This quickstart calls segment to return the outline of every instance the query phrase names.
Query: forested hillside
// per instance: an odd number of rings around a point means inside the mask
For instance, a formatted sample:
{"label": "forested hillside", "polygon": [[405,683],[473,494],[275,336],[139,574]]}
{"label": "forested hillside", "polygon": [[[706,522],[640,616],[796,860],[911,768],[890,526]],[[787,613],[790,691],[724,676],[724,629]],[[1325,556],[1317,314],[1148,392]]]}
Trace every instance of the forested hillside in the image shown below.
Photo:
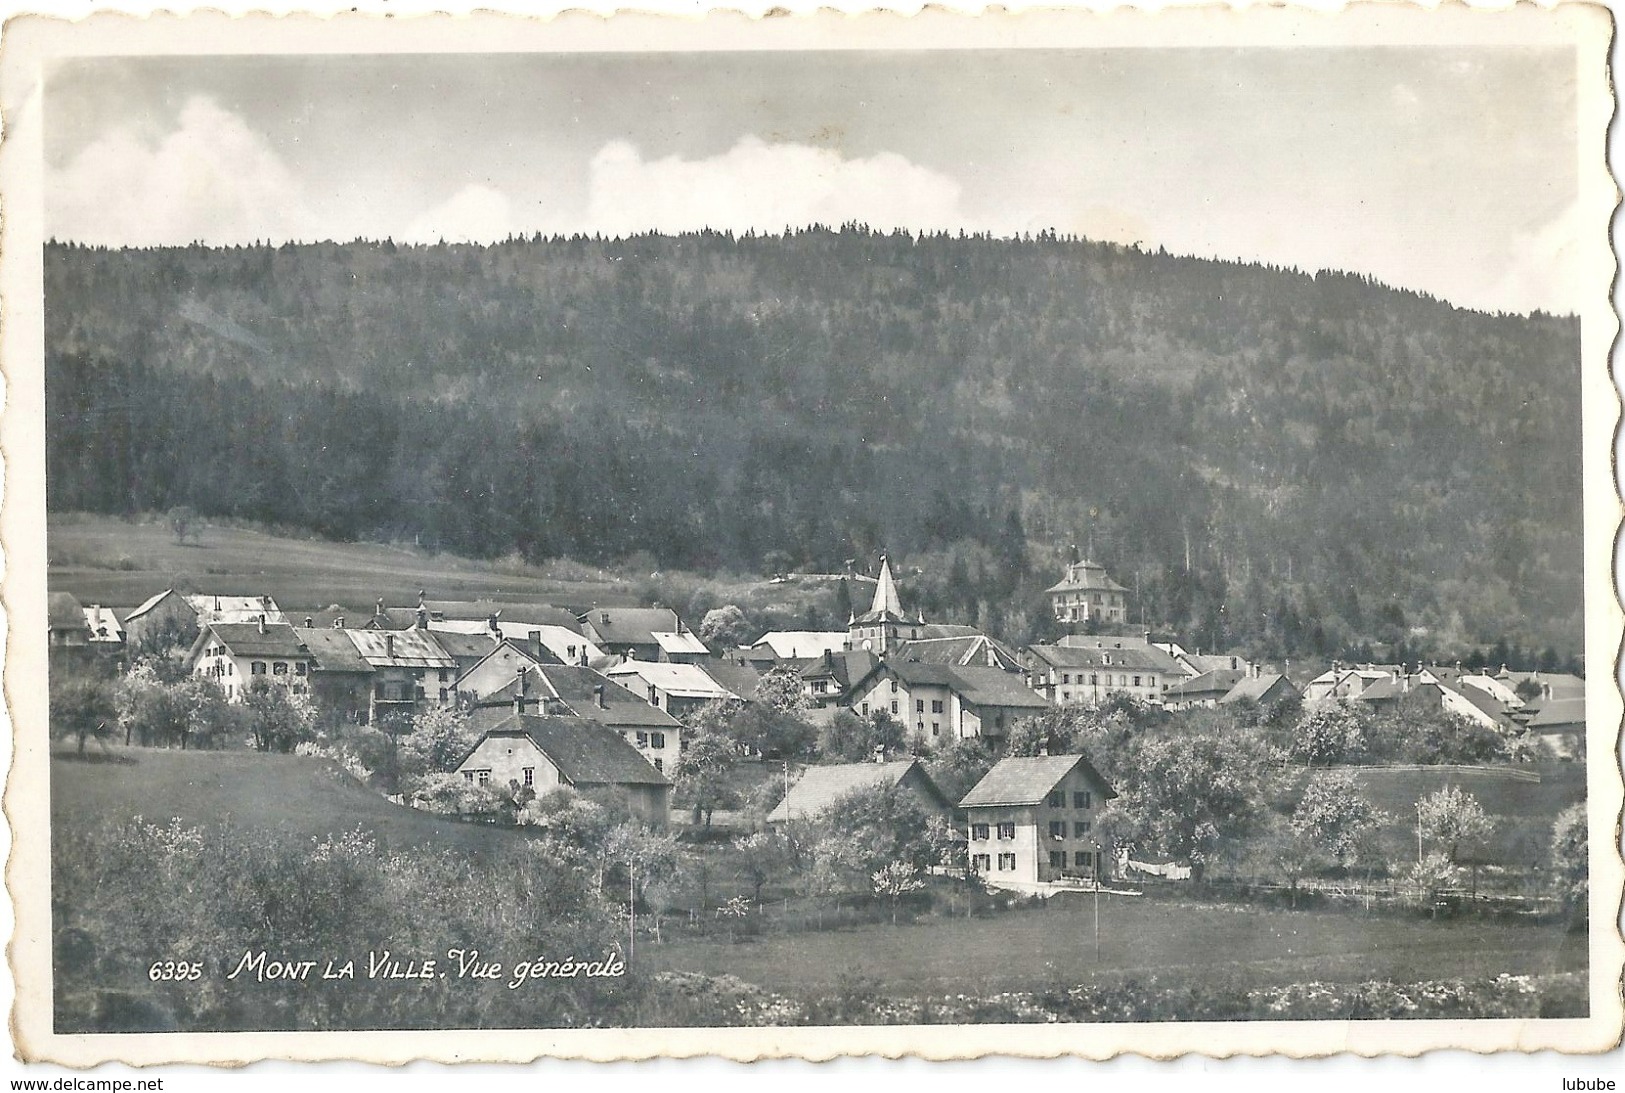
{"label": "forested hillside", "polygon": [[46,255],[49,504],[56,510],[137,511],[188,503],[204,513],[298,525],[334,538],[405,538],[470,554],[614,561],[645,552],[662,565],[702,570],[808,567],[828,571],[884,548],[917,576],[906,589],[935,616],[976,620],[1018,641],[1044,630],[1042,588],[1055,579],[1067,544],[1085,543],[1137,597],[1135,614],[1208,648],[1240,642],[1269,653],[1356,653],[1362,644],[1403,642],[1402,652],[1451,656],[1501,641],[1566,657],[1580,649],[1579,321],[1477,314],[1350,275],[1309,275],[1056,238],[915,237],[850,228],[761,237],[708,233],[623,240],[515,240],[489,247],[373,244],[112,251],[51,244]]}

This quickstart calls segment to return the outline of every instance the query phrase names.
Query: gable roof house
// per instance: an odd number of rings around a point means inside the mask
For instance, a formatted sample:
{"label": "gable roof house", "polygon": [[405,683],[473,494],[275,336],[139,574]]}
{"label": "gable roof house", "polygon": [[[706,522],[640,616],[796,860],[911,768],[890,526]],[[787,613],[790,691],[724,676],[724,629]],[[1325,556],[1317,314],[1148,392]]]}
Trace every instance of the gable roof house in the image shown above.
{"label": "gable roof house", "polygon": [[990,885],[1033,891],[1053,884],[1097,879],[1105,873],[1106,850],[1095,827],[1100,808],[1117,793],[1083,755],[1063,755],[1002,759],[958,803],[967,818],[971,870]]}
{"label": "gable roof house", "polygon": [[410,716],[432,706],[450,706],[456,703],[457,661],[438,644],[431,630],[415,627],[405,630],[344,629],[360,655],[373,669],[368,721],[376,724],[379,718],[394,715]]}
{"label": "gable roof house", "polygon": [[465,637],[481,636],[493,646],[501,639],[531,649],[533,657],[539,661],[573,664],[598,664],[610,659],[606,651],[575,630],[559,625],[543,623],[505,621],[497,617],[491,617],[482,622],[471,620],[430,621],[427,628],[438,634],[459,634]]}
{"label": "gable roof house", "polygon": [[1526,716],[1520,716],[1523,728],[1535,738],[1542,752],[1549,757],[1568,760],[1584,760],[1586,755],[1585,743],[1586,729],[1586,701],[1583,697],[1548,699]]}
{"label": "gable roof house", "polygon": [[655,640],[658,647],[658,661],[672,663],[699,663],[711,658],[710,650],[700,638],[686,629],[679,619],[679,628],[674,631],[654,631],[651,635]]}
{"label": "gable roof house", "polygon": [[172,643],[189,646],[195,637],[201,621],[198,612],[185,596],[173,589],[167,589],[152,596],[126,615],[123,621],[127,645],[133,649],[146,650],[160,643],[167,645]]}
{"label": "gable roof house", "polygon": [[1285,674],[1260,672],[1255,666],[1253,671],[1242,679],[1219,701],[1220,705],[1244,701],[1251,701],[1266,707],[1285,701],[1302,697],[1297,688]]}
{"label": "gable roof house", "polygon": [[1005,644],[978,632],[967,635],[935,637],[923,637],[902,643],[896,654],[898,658],[927,663],[935,663],[966,667],[972,666],[995,667],[1008,672],[1021,672],[1023,668],[1019,656]]}
{"label": "gable roof house", "polygon": [[839,803],[848,794],[873,787],[881,787],[911,794],[928,811],[948,816],[954,808],[919,760],[911,758],[895,761],[808,766],[791,786],[785,797],[766,817],[766,824],[775,825],[801,819],[813,819]]}
{"label": "gable roof house", "polygon": [[1075,638],[1059,645],[1036,645],[1028,648],[1030,685],[1054,704],[1082,703],[1099,704],[1120,693],[1153,704],[1161,702],[1166,689],[1186,678],[1172,657],[1149,642],[1113,637]]}
{"label": "gable roof house", "polygon": [[347,630],[330,627],[294,627],[294,633],[312,658],[309,674],[310,692],[331,728],[344,724],[365,724],[370,712],[372,665],[361,655]]}
{"label": "gable roof house", "polygon": [[49,645],[53,648],[83,648],[89,644],[90,634],[86,624],[85,610],[76,597],[66,592],[51,592],[48,597],[48,625]]}
{"label": "gable roof house", "polygon": [[514,713],[486,731],[454,770],[470,782],[530,787],[539,795],[556,786],[568,786],[584,792],[607,791],[620,797],[634,814],[652,826],[663,827],[669,822],[671,782],[612,729],[583,718]]}
{"label": "gable roof house", "polygon": [[124,628],[113,610],[97,603],[83,609],[82,620],[89,636],[88,640],[91,647],[95,649],[117,651],[124,647],[126,635]]}
{"label": "gable roof house", "polygon": [[[454,686],[459,704],[465,706],[480,705],[483,698],[502,692],[510,694],[510,704],[518,674],[546,663],[555,663],[554,658],[543,649],[539,659],[535,648],[504,640],[501,644],[487,645],[487,653],[471,668],[459,675]],[[437,635],[437,638],[458,637],[459,635]]]}
{"label": "gable roof house", "polygon": [[191,674],[211,679],[221,686],[230,701],[241,701],[254,683],[263,681],[269,685],[285,687],[294,694],[308,694],[310,673],[315,659],[293,628],[284,623],[268,623],[261,620],[251,623],[218,622],[205,624],[193,644],[185,663]]}
{"label": "gable roof house", "polygon": [[279,624],[288,622],[282,612],[270,595],[252,596],[227,596],[203,594],[194,594],[184,597],[195,611],[199,624],[218,622],[233,623],[253,623],[262,618],[269,624]]}
{"label": "gable roof house", "polygon": [[526,673],[553,695],[549,709],[594,721],[618,732],[658,770],[665,772],[673,770],[682,748],[683,726],[676,719],[595,670],[582,666],[558,666],[544,665]]}
{"label": "gable roof house", "polygon": [[869,674],[879,662],[877,656],[870,651],[859,650],[855,651],[828,651],[815,660],[802,664],[799,670],[803,683],[803,693],[815,707],[843,705],[854,684]]}
{"label": "gable roof house", "polygon": [[1244,670],[1218,669],[1208,671],[1194,677],[1182,679],[1168,687],[1162,694],[1162,703],[1167,709],[1174,710],[1216,706],[1248,677]]}
{"label": "gable roof house", "polygon": [[938,743],[974,736],[1003,737],[1016,720],[1044,710],[1049,704],[1017,676],[997,668],[933,664],[887,657],[878,660],[874,668],[853,686],[843,703],[864,718],[883,710],[903,724],[916,743]]}
{"label": "gable roof house", "polygon": [[714,680],[700,666],[631,660],[607,669],[605,674],[635,694],[645,697],[648,703],[679,719],[712,701],[744,698]]}
{"label": "gable roof house", "polygon": [[652,661],[659,660],[661,649],[656,633],[677,633],[682,627],[681,620],[673,610],[657,607],[603,607],[592,609],[580,617],[583,635],[605,653]]}

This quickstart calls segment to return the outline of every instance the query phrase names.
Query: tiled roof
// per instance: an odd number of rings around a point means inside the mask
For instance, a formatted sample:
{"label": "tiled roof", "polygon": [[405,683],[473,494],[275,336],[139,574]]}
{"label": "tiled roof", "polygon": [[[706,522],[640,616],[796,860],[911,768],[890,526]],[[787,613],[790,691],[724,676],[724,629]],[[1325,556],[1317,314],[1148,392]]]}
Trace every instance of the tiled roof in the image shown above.
{"label": "tiled roof", "polygon": [[1165,701],[1198,696],[1218,695],[1227,697],[1240,684],[1247,681],[1245,671],[1228,669],[1209,671],[1171,686],[1165,691],[1163,697]]}
{"label": "tiled roof", "polygon": [[376,667],[437,668],[457,668],[457,661],[435,641],[432,631],[413,629],[397,630],[346,630],[362,656]]}
{"label": "tiled roof", "polygon": [[173,589],[167,589],[152,596],[126,615],[125,619],[126,623],[133,619],[138,619],[152,610],[167,597],[177,595]]}
{"label": "tiled roof", "polygon": [[1526,728],[1535,732],[1555,732],[1584,728],[1586,722],[1585,699],[1581,697],[1552,699],[1545,702],[1526,723]]}
{"label": "tiled roof", "polygon": [[837,652],[842,651],[847,637],[847,631],[830,632],[814,631],[779,631],[765,633],[752,647],[766,646],[775,658],[783,660],[788,659],[819,657],[826,651]]}
{"label": "tiled roof", "polygon": [[754,700],[761,681],[761,673],[753,667],[716,661],[706,661],[696,665],[716,683],[741,698],[747,700]]}
{"label": "tiled roof", "polygon": [[1070,669],[1121,669],[1157,672],[1167,674],[1179,672],[1178,664],[1165,652],[1143,642],[1116,644],[1113,638],[1100,638],[1092,645],[1035,645],[1028,648],[1034,658],[1057,668]]}
{"label": "tiled roof", "polygon": [[254,622],[263,615],[267,623],[286,623],[283,613],[270,596],[226,596],[207,594],[192,594],[184,598],[205,621],[235,623]]}
{"label": "tiled roof", "polygon": [[1298,693],[1290,680],[1280,673],[1262,673],[1256,676],[1244,677],[1219,702],[1226,703],[1248,700],[1262,701],[1277,684],[1281,684],[1293,694]]}
{"label": "tiled roof", "polygon": [[640,661],[628,661],[609,670],[606,674],[615,679],[637,678],[669,695],[686,698],[725,699],[740,697],[714,680],[696,665],[663,663]]}
{"label": "tiled roof", "polygon": [[[545,666],[530,673],[541,678],[558,697],[562,699],[577,716],[588,718],[613,727],[669,729],[680,728],[680,723],[666,713],[600,673],[584,666]],[[598,705],[594,687],[602,687],[603,707]],[[506,690],[509,701],[513,698],[511,682]]]}
{"label": "tiled roof", "polygon": [[1000,665],[1018,666],[1019,659],[1013,651],[995,640],[980,634],[964,636],[918,639],[902,643],[897,654],[899,658],[928,663],[959,665],[979,664],[986,667],[987,652],[990,647]]}
{"label": "tiled roof", "polygon": [[1045,591],[1052,593],[1076,591],[1097,591],[1122,593],[1128,591],[1109,577],[1103,566],[1086,561],[1069,564],[1065,577]]}
{"label": "tiled roof", "polygon": [[603,642],[615,644],[655,644],[654,633],[676,631],[679,621],[678,616],[671,610],[663,608],[605,607],[591,609],[580,620],[583,626],[590,626]]}
{"label": "tiled roof", "polygon": [[855,763],[808,767],[790,789],[787,795],[765,818],[768,823],[779,823],[794,818],[812,818],[827,810],[852,792],[877,786],[896,787],[917,767],[930,796],[932,789],[938,801],[945,807],[949,805],[918,760],[908,759],[882,763]]}
{"label": "tiled roof", "polygon": [[348,631],[341,629],[295,627],[294,634],[315,659],[315,670],[328,672],[369,673],[373,671],[372,666],[362,657]]}
{"label": "tiled roof", "polygon": [[234,656],[265,656],[297,659],[311,657],[293,627],[282,623],[268,623],[262,631],[257,623],[221,623],[212,623],[208,628]]}
{"label": "tiled roof", "polygon": [[[475,659],[482,659],[496,649],[498,645],[489,631],[478,633],[461,633],[453,631],[445,631],[432,627],[430,631],[435,642],[448,654],[460,660]],[[544,650],[544,654],[549,660],[554,659]],[[527,655],[531,655],[527,649]]]}
{"label": "tiled roof", "polygon": [[[579,663],[584,649],[589,661],[600,660],[606,653],[576,630],[560,626],[544,624],[512,623],[501,620],[497,629],[506,640],[522,645],[530,642],[532,633],[536,635],[543,646],[561,663]],[[473,620],[449,620],[430,623],[429,628],[434,633],[459,633],[467,635],[490,635],[489,623]]]}
{"label": "tiled roof", "polygon": [[529,714],[511,714],[487,732],[486,737],[513,734],[527,736],[559,770],[562,777],[574,786],[642,784],[669,785],[669,781],[615,730],[587,719],[576,717],[552,717]]}
{"label": "tiled roof", "polygon": [[1038,804],[1042,802],[1058,783],[1080,764],[1104,786],[1107,798],[1116,794],[1082,754],[1001,759],[966,795],[959,803],[960,807]]}
{"label": "tiled roof", "polygon": [[1048,703],[1044,697],[1026,685],[1020,676],[1001,669],[977,666],[953,667],[951,671],[957,682],[956,688],[964,701],[979,706],[1025,707],[1037,709],[1047,708]]}
{"label": "tiled roof", "polygon": [[692,633],[685,630],[669,632],[663,631],[653,632],[652,635],[662,651],[668,654],[692,654],[709,655],[709,649],[702,640]]}
{"label": "tiled roof", "polygon": [[466,621],[487,622],[492,614],[500,612],[499,623],[512,625],[543,625],[561,627],[580,634],[581,625],[576,615],[565,609],[549,605],[486,600],[460,601],[426,600],[424,605],[430,612],[435,621]]}
{"label": "tiled roof", "polygon": [[124,641],[125,632],[114,611],[110,608],[99,605],[93,605],[83,609],[83,621],[89,632],[91,641],[114,643]]}

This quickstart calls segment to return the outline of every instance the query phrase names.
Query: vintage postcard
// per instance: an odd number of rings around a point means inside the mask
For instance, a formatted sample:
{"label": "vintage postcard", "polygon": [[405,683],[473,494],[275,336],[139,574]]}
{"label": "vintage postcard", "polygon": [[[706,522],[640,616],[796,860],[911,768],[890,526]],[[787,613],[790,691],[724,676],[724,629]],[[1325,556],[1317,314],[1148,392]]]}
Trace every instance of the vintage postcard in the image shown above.
{"label": "vintage postcard", "polygon": [[13,19],[0,50],[5,608],[16,1053],[58,1063],[571,1058],[1418,1053],[1429,1050],[1606,1052],[1621,1038],[1620,785],[1613,344],[1608,9],[1580,4],[1485,11],[1359,3],[1335,14],[1297,9],[598,18],[156,15]]}

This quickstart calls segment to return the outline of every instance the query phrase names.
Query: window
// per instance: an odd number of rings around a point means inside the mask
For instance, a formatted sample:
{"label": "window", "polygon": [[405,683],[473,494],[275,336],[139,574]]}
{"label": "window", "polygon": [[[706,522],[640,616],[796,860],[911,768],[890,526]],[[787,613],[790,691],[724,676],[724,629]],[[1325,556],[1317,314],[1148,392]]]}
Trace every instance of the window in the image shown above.
{"label": "window", "polygon": [[1147,687],[1154,690],[1157,686],[1157,677],[1153,676],[1147,676]]}
{"label": "window", "polygon": [[1089,682],[1091,686],[1098,686],[1098,673],[1090,673]]}
{"label": "window", "polygon": [[1141,676],[1135,675],[1133,678],[1133,686],[1137,688],[1141,686]]}
{"label": "window", "polygon": [[866,717],[869,713],[869,703],[865,702],[861,706],[861,714]]}
{"label": "window", "polygon": [[944,705],[942,700],[933,700],[931,703],[931,713],[940,714],[944,712]]}
{"label": "window", "polygon": [[523,786],[534,786],[534,767],[525,767],[523,770]]}
{"label": "window", "polygon": [[1073,824],[1073,834],[1075,838],[1083,838],[1089,835],[1092,826],[1090,821],[1075,821]]}
{"label": "window", "polygon": [[251,663],[251,675],[256,676],[264,676],[266,673],[266,666],[265,662],[259,661],[255,661]]}
{"label": "window", "polygon": [[487,770],[482,770],[477,772],[477,780],[478,784],[483,785],[489,784],[490,781],[491,771]]}
{"label": "window", "polygon": [[989,837],[989,825],[984,823],[979,824],[972,824],[970,838],[974,841],[986,841]]}
{"label": "window", "polygon": [[890,681],[889,680],[890,693],[895,694],[898,692],[899,687],[898,683],[895,679]]}
{"label": "window", "polygon": [[827,694],[827,682],[823,680],[817,680],[812,683],[812,691],[816,694]]}
{"label": "window", "polygon": [[650,746],[657,749],[664,749],[666,745],[665,737],[663,732],[650,732]]}
{"label": "window", "polygon": [[1048,857],[1050,867],[1058,869],[1065,867],[1066,861],[1066,855],[1065,851],[1050,851]]}
{"label": "window", "polygon": [[636,734],[636,742],[638,747],[649,747],[649,736],[647,732],[639,730]]}
{"label": "window", "polygon": [[1092,868],[1091,852],[1085,851],[1074,851],[1074,865],[1079,868]]}
{"label": "window", "polygon": [[1015,826],[1014,822],[1000,822],[997,828],[998,834],[998,838],[1002,840],[1013,840],[1015,837]]}
{"label": "window", "polygon": [[1089,792],[1073,792],[1073,807],[1076,809],[1087,809],[1091,808],[1091,796]]}
{"label": "window", "polygon": [[1066,821],[1053,821],[1049,823],[1049,834],[1052,839],[1060,840],[1066,837]]}
{"label": "window", "polygon": [[302,661],[295,664],[295,673],[300,676],[306,676],[308,669],[308,665]]}
{"label": "window", "polygon": [[940,723],[934,721],[932,722],[931,731],[933,736],[940,736]]}
{"label": "window", "polygon": [[974,871],[984,873],[989,871],[991,862],[990,855],[984,854],[978,854],[972,856],[972,867]]}
{"label": "window", "polygon": [[1070,673],[1063,673],[1062,678],[1062,684],[1071,684],[1071,677]]}
{"label": "window", "polygon": [[923,735],[925,726],[923,721],[921,721],[916,723],[916,730],[918,734]]}
{"label": "window", "polygon": [[1046,801],[1049,808],[1065,808],[1066,802],[1066,795],[1064,791],[1057,790],[1048,794]]}
{"label": "window", "polygon": [[915,708],[916,713],[923,713],[925,710],[925,705],[924,700],[920,700],[916,699]]}
{"label": "window", "polygon": [[449,682],[449,672],[446,668],[441,668],[438,673],[438,681],[442,683]]}
{"label": "window", "polygon": [[1016,864],[1016,855],[1013,853],[1007,853],[998,855],[998,868],[1002,871],[1014,871]]}
{"label": "window", "polygon": [[283,676],[287,674],[288,666],[287,662],[278,661],[273,663],[273,675],[278,676]]}
{"label": "window", "polygon": [[471,783],[474,781],[474,773],[471,771],[463,771],[462,774],[466,782]]}
{"label": "window", "polygon": [[893,699],[890,703],[890,714],[896,715],[899,711],[899,702]]}
{"label": "window", "polygon": [[443,705],[447,703],[448,699],[448,689],[444,687],[440,687],[438,692],[439,696],[439,702]]}

